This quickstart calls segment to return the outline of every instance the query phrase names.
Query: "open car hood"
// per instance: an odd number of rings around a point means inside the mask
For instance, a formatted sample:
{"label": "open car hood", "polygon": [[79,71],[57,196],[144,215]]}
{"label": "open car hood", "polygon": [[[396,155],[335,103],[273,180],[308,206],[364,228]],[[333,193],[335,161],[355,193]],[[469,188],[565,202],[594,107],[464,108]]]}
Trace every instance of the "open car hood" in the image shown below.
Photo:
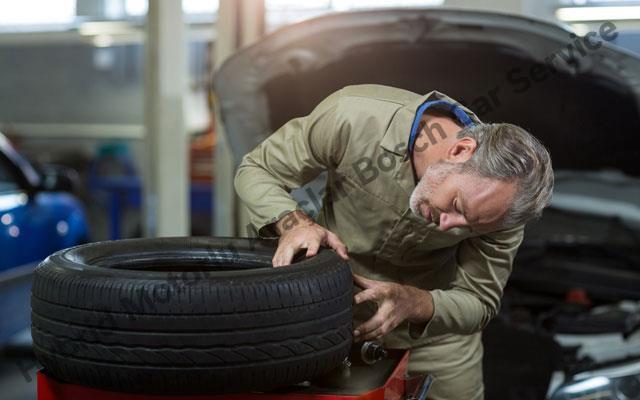
{"label": "open car hood", "polygon": [[597,50],[576,47],[576,37],[561,26],[521,17],[493,13],[439,9],[402,9],[343,13],[328,15],[285,27],[233,56],[222,65],[215,77],[214,86],[219,102],[220,111],[236,162],[270,134],[290,119],[308,114],[324,97],[348,84],[374,83],[399,87],[423,94],[436,89],[464,103],[486,122],[505,121],[523,126],[543,141],[550,149],[556,169],[588,170],[614,168],[630,175],[640,176],[640,151],[633,141],[640,125],[640,58],[609,44],[597,33],[590,39],[594,45],[601,44]]}

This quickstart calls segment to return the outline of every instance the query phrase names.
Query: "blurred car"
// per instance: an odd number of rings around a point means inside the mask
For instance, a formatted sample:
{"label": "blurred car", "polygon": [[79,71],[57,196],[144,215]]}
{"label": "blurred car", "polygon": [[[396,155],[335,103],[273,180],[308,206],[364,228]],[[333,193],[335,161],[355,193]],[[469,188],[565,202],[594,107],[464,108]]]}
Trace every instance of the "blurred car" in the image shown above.
{"label": "blurred car", "polygon": [[0,134],[0,346],[8,340],[11,336],[29,325],[29,294],[32,271],[39,262],[57,250],[88,242],[88,227],[83,206],[77,198],[69,192],[73,185],[73,172],[65,168],[51,165],[46,165],[37,169],[15,150],[4,135]]}
{"label": "blurred car", "polygon": [[[640,399],[640,190],[640,148],[635,141],[640,124],[640,58],[611,44],[619,33],[611,21],[580,38],[565,27],[519,16],[438,8],[430,9],[377,10],[334,14],[308,20],[281,29],[230,57],[216,74],[214,88],[230,146],[237,161],[288,120],[308,114],[327,95],[349,84],[383,84],[422,93],[436,89],[462,102],[486,122],[513,122],[534,133],[551,151],[557,183],[552,205],[541,219],[529,225],[504,296],[501,314],[483,331],[485,396],[490,399]],[[310,215],[317,214],[324,189],[326,174],[292,194]]]}
{"label": "blurred car", "polygon": [[545,395],[553,400],[597,398],[626,400],[640,398],[640,179],[615,171],[557,171],[556,186],[552,203],[540,220],[530,223],[527,227],[524,241],[516,258],[513,272],[505,290],[501,312],[487,332],[485,343],[488,354],[485,371],[495,386],[504,385],[505,378],[512,381],[510,398],[521,397],[524,393],[516,389],[518,379],[524,376],[534,377],[525,386],[540,399]]}

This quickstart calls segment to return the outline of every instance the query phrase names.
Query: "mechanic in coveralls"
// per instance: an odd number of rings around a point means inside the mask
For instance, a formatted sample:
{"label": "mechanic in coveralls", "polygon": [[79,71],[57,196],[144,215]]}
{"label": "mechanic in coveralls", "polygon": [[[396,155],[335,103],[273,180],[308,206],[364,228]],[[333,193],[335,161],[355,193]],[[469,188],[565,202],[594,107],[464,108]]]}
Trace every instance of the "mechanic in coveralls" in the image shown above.
{"label": "mechanic in coveralls", "polygon": [[[462,400],[483,398],[481,331],[498,312],[503,290],[511,271],[513,259],[522,240],[525,221],[538,217],[551,198],[553,174],[549,153],[538,140],[518,126],[505,123],[484,124],[470,110],[436,90],[423,96],[404,90],[378,85],[359,85],[344,88],[326,98],[307,116],[289,121],[243,158],[235,178],[235,187],[261,237],[280,237],[273,266],[287,266],[298,251],[305,250],[309,258],[322,246],[330,247],[350,263],[356,285],[364,289],[355,295],[355,304],[375,302],[377,309],[370,318],[355,322],[355,340],[382,339],[386,347],[411,348],[410,371],[430,373],[434,379],[428,398]],[[306,215],[288,192],[302,186],[326,170],[328,175],[323,204],[316,222]]]}

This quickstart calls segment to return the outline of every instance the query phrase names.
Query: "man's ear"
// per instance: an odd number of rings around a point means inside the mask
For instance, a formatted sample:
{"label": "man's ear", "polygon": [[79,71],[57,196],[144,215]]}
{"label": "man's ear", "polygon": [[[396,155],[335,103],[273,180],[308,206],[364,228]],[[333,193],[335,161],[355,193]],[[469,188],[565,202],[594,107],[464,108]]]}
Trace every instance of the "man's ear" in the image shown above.
{"label": "man's ear", "polygon": [[475,139],[468,137],[463,137],[455,142],[448,150],[446,154],[446,161],[454,163],[463,163],[469,160],[475,151],[477,147],[477,143]]}

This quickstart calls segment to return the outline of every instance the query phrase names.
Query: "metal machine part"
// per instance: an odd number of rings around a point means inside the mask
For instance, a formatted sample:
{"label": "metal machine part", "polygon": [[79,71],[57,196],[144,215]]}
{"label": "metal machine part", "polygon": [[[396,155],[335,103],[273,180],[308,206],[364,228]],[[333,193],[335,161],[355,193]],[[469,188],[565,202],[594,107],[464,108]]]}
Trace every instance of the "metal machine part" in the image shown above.
{"label": "metal machine part", "polygon": [[361,344],[360,350],[360,357],[364,363],[370,365],[374,364],[379,361],[388,357],[388,352],[384,348],[381,343],[374,341],[366,341]]}

